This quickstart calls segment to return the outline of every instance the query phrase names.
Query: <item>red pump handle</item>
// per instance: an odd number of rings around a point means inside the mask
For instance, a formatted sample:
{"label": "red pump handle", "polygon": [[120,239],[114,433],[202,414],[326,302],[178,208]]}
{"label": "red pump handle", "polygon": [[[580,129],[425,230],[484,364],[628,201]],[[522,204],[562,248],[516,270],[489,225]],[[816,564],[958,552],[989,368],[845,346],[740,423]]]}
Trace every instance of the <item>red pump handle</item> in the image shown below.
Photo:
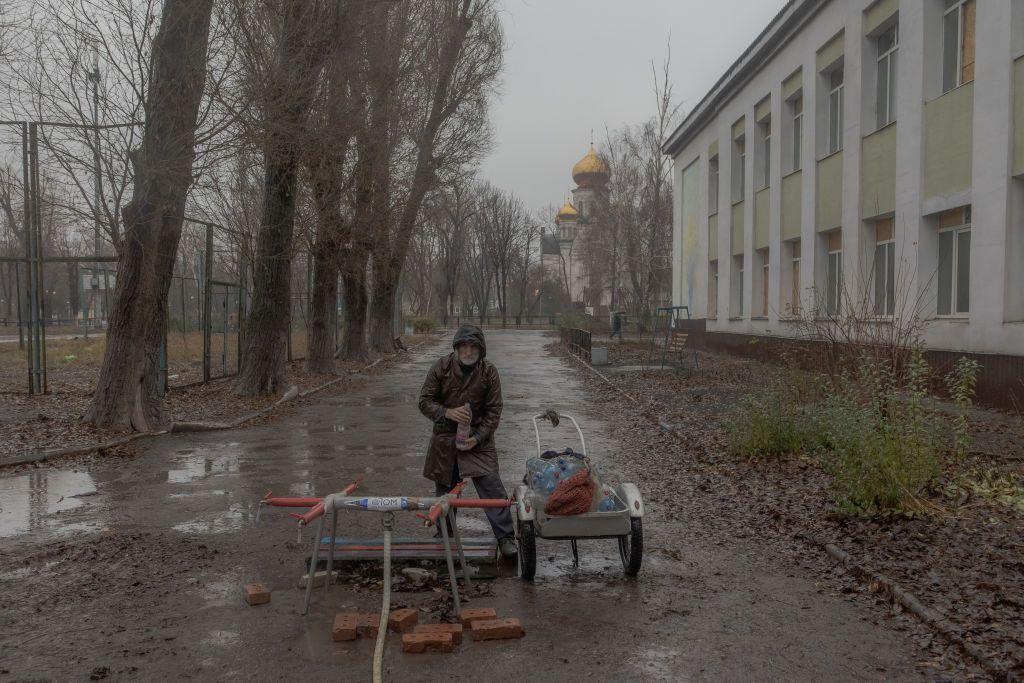
{"label": "red pump handle", "polygon": [[[427,520],[426,525],[434,525],[443,513],[443,507],[442,503],[438,503],[432,506],[427,516]],[[446,495],[453,495],[458,498],[466,484],[466,481],[463,480],[456,484]]]}

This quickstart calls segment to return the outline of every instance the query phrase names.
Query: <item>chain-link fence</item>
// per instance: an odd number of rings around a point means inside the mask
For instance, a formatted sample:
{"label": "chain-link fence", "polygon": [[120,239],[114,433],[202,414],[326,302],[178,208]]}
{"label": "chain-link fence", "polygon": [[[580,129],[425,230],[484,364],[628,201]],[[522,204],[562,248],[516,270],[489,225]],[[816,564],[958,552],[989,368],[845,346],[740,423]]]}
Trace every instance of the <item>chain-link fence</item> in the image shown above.
{"label": "chain-link fence", "polygon": [[[45,393],[55,390],[92,392],[106,347],[106,331],[117,282],[117,255],[114,245],[123,233],[120,209],[130,196],[132,171],[120,152],[131,148],[120,132],[129,126],[52,122],[0,121],[0,393]],[[160,366],[167,387],[173,388],[235,376],[239,368],[245,317],[252,297],[251,234],[194,217],[185,218],[167,298],[168,319]],[[287,344],[288,360],[302,360],[306,357],[312,283],[312,258],[301,244],[292,260],[291,323]],[[338,327],[338,303],[336,299],[333,324]]]}

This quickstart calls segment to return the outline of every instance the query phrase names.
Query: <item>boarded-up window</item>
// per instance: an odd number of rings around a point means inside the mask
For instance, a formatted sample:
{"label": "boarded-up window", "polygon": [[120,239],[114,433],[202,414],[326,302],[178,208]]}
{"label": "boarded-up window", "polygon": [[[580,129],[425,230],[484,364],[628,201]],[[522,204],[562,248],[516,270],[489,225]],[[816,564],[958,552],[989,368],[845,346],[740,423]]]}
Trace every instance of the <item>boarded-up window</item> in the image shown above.
{"label": "boarded-up window", "polygon": [[937,287],[937,315],[962,315],[970,312],[970,256],[971,234],[971,206],[946,211],[939,216]]}
{"label": "boarded-up window", "polygon": [[876,222],[876,241],[873,266],[874,276],[874,310],[876,315],[885,316],[894,316],[895,298],[895,244],[893,240],[893,219],[886,219]]}
{"label": "boarded-up window", "polygon": [[825,309],[827,314],[834,316],[840,314],[843,284],[842,251],[842,237],[841,230],[835,230],[827,233],[827,246],[828,250],[827,259]]}
{"label": "boarded-up window", "polygon": [[942,34],[943,82],[943,92],[948,91],[974,80],[975,68],[975,48],[976,0],[945,0]]}
{"label": "boarded-up window", "polygon": [[800,287],[801,244],[799,239],[792,242],[791,273],[791,295],[790,307],[793,315],[799,315],[801,310]]}

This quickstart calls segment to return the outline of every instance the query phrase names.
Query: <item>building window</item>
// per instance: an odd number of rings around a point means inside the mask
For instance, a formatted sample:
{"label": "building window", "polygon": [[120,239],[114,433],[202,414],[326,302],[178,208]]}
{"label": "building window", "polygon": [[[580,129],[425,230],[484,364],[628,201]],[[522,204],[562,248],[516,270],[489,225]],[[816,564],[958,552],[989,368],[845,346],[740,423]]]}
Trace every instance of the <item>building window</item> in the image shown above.
{"label": "building window", "polygon": [[733,289],[731,298],[733,304],[731,317],[742,317],[744,314],[744,255],[733,256]]}
{"label": "building window", "polygon": [[967,314],[970,310],[970,255],[971,233],[971,207],[967,206],[940,214],[939,219],[939,241],[937,311],[939,315],[953,316]]}
{"label": "building window", "polygon": [[976,0],[944,0],[942,65],[943,71],[943,92],[947,92],[963,84],[974,80],[975,42],[975,24]]}
{"label": "building window", "polygon": [[745,197],[745,161],[746,157],[745,142],[744,136],[740,136],[734,140],[733,146],[734,147],[732,177],[733,181],[732,196],[733,203],[743,201]]}
{"label": "building window", "polygon": [[898,47],[898,23],[884,32],[876,38],[877,56],[876,106],[876,124],[879,129],[884,127],[896,120],[897,51]]}
{"label": "building window", "polygon": [[718,271],[718,260],[709,261],[708,301],[707,304],[708,309],[707,314],[708,318],[717,319]]}
{"label": "building window", "polygon": [[760,316],[767,316],[769,309],[769,278],[770,250],[766,248],[758,251],[760,263]]}
{"label": "building window", "polygon": [[790,314],[796,316],[800,315],[801,309],[800,284],[801,250],[801,245],[800,240],[794,240],[791,244],[790,276],[791,278],[790,303]]}
{"label": "building window", "polygon": [[708,182],[708,214],[711,215],[718,213],[719,193],[719,159],[717,155],[709,159]]}
{"label": "building window", "polygon": [[893,316],[895,312],[895,247],[892,218],[875,222],[875,248],[873,269],[874,273],[874,311],[877,316]]}
{"label": "building window", "polygon": [[581,219],[585,218],[585,201],[581,198],[578,202],[578,212]]}
{"label": "building window", "polygon": [[803,99],[801,94],[792,99],[790,105],[792,118],[791,121],[791,135],[790,156],[791,170],[796,171],[801,169],[801,151],[803,115]]}
{"label": "building window", "polygon": [[834,230],[826,234],[827,244],[827,267],[826,278],[825,313],[831,316],[838,316],[841,310],[843,284],[842,261],[842,239],[841,230]]}
{"label": "building window", "polygon": [[759,125],[759,130],[761,137],[761,145],[759,171],[758,175],[760,184],[759,189],[763,189],[769,186],[771,181],[771,139],[772,135],[770,118],[765,118]]}
{"label": "building window", "polygon": [[828,114],[828,153],[832,154],[842,149],[843,114],[843,100],[844,70],[842,64],[828,73],[829,85]]}

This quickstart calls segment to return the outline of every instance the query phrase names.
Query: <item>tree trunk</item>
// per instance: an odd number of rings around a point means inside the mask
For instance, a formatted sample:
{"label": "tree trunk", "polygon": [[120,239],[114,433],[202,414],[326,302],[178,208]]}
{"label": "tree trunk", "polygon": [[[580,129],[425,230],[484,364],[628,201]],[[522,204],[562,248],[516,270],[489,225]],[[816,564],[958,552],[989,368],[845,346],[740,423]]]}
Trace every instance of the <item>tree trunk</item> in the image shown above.
{"label": "tree trunk", "polygon": [[397,288],[397,284],[400,273],[395,273],[386,262],[382,263],[380,259],[375,258],[373,262],[374,266],[373,274],[369,341],[371,349],[383,353],[392,353],[396,350],[395,341],[394,318]]}
{"label": "tree trunk", "polygon": [[79,283],[80,281],[78,263],[70,263],[67,265],[68,293],[68,303],[70,311],[70,318],[74,321],[77,313],[80,309],[79,303]]}
{"label": "tree trunk", "polygon": [[336,252],[337,248],[333,240],[321,239],[315,244],[314,289],[312,296],[311,315],[308,332],[308,346],[306,364],[307,371],[318,373],[333,373],[335,369],[334,363],[335,343],[335,328],[332,321],[337,298],[338,269]]}
{"label": "tree trunk", "polygon": [[153,65],[145,109],[146,119],[141,147],[133,155],[135,178],[132,200],[123,208],[125,234],[117,270],[117,281],[110,315],[105,352],[88,419],[101,427],[145,431],[166,426],[168,419],[159,388],[158,357],[167,318],[167,301],[195,154],[195,128],[205,80],[212,0],[165,0],[162,19],[152,47]]}
{"label": "tree trunk", "polygon": [[462,7],[453,18],[441,52],[427,117],[417,137],[417,155],[408,197],[400,215],[393,239],[386,230],[391,227],[385,223],[374,244],[375,266],[378,261],[382,266],[374,272],[375,281],[373,305],[373,326],[371,330],[371,345],[374,350],[385,352],[393,351],[392,318],[384,319],[385,312],[393,316],[397,286],[407,254],[412,235],[416,227],[420,209],[424,198],[435,182],[435,162],[434,153],[438,131],[447,118],[452,115],[447,100],[451,81],[472,22],[468,17],[470,0],[462,0]]}
{"label": "tree trunk", "polygon": [[243,395],[278,392],[284,383],[287,336],[291,322],[290,269],[295,206],[296,162],[293,154],[283,159],[266,159],[265,195],[262,223],[257,240],[252,309],[246,319],[242,363],[234,387],[235,394]]}
{"label": "tree trunk", "polygon": [[246,320],[243,350],[239,372],[233,388],[237,395],[251,395],[278,392],[284,384],[287,336],[291,323],[290,287],[297,176],[303,145],[307,143],[307,118],[319,65],[324,57],[315,40],[328,18],[320,15],[320,4],[309,0],[288,0],[282,24],[278,61],[268,83],[263,124],[266,136],[264,152],[265,173],[263,210],[254,266],[253,307]]}
{"label": "tree trunk", "polygon": [[366,338],[366,322],[369,297],[366,286],[367,264],[367,253],[361,249],[357,248],[349,251],[345,258],[345,262],[342,268],[342,282],[345,320],[342,334],[341,355],[345,360],[366,360],[368,353]]}

